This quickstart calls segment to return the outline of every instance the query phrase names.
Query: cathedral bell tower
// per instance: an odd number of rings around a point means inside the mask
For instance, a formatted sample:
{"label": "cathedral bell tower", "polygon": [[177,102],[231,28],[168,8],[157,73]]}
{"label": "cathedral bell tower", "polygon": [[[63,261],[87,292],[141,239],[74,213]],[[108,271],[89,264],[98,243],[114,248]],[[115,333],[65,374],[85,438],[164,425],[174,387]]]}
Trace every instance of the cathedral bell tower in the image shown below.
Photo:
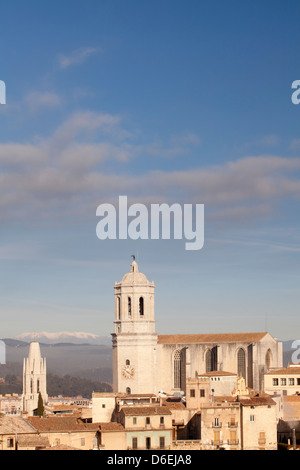
{"label": "cathedral bell tower", "polygon": [[40,347],[38,342],[34,341],[30,343],[30,345],[28,358],[24,358],[23,365],[23,392],[22,396],[23,400],[23,411],[27,411],[28,416],[32,416],[37,408],[38,404],[39,394],[41,394],[44,404],[48,401],[48,397],[46,389],[46,359],[41,357]]}
{"label": "cathedral bell tower", "polygon": [[130,272],[124,275],[120,283],[116,283],[114,287],[115,293],[115,310],[114,333],[112,334],[113,348],[113,384],[114,392],[125,393],[157,393],[155,371],[156,373],[156,354],[157,336],[155,332],[154,297],[154,293],[155,287],[153,282],[148,281],[145,275],[139,271],[138,265],[133,255],[133,261],[130,267]]}

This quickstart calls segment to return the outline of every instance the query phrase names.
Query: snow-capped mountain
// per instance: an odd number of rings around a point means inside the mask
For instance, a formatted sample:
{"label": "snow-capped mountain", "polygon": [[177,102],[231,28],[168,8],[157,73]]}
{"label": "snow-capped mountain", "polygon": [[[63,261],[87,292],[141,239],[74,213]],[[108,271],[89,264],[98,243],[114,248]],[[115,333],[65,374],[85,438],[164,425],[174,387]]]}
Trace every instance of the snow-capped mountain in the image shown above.
{"label": "snow-capped mountain", "polygon": [[49,344],[62,343],[70,343],[79,344],[86,343],[94,345],[111,345],[111,338],[107,336],[99,336],[92,333],[82,332],[69,332],[65,331],[59,332],[47,332],[43,331],[38,333],[28,332],[22,333],[15,337],[15,339],[27,342],[36,341],[43,343]]}

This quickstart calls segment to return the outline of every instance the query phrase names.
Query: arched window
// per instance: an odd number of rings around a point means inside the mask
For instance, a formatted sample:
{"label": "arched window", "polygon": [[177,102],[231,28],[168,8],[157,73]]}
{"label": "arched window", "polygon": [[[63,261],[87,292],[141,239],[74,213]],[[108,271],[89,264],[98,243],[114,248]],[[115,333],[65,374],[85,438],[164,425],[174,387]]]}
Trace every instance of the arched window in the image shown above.
{"label": "arched window", "polygon": [[246,379],[246,355],[244,349],[240,348],[238,351],[237,358],[237,371],[239,375]]}
{"label": "arched window", "polygon": [[211,372],[212,370],[212,351],[210,350],[209,349],[206,353],[205,364],[206,362],[206,372]]}
{"label": "arched window", "polygon": [[272,364],[272,353],[270,349],[268,349],[268,352],[267,350],[265,361],[267,370],[269,370]]}
{"label": "arched window", "polygon": [[128,297],[128,316],[131,317],[131,297]]}
{"label": "arched window", "polygon": [[130,360],[127,359],[126,362],[126,366],[129,366],[130,364]]}
{"label": "arched window", "polygon": [[174,356],[174,388],[181,389],[181,352],[180,350],[176,350]]}
{"label": "arched window", "polygon": [[126,389],[126,394],[129,394],[127,395],[131,394],[131,390],[128,386]]}
{"label": "arched window", "polygon": [[206,353],[205,360],[206,368],[206,372],[209,372],[218,370],[217,353],[217,346],[216,346],[211,349],[209,349]]}
{"label": "arched window", "polygon": [[139,315],[142,316],[144,315],[144,301],[143,297],[140,297],[139,300]]}
{"label": "arched window", "polygon": [[118,319],[119,321],[121,317],[120,306],[120,298],[118,295],[117,300],[117,309]]}

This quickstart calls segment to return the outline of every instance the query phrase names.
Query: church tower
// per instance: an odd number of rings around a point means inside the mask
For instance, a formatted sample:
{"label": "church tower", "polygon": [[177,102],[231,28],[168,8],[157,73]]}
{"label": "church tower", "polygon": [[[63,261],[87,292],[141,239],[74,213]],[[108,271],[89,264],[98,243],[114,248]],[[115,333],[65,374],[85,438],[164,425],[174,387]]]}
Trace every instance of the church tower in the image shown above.
{"label": "church tower", "polygon": [[115,284],[114,288],[115,292],[115,310],[114,333],[112,334],[113,346],[113,384],[114,392],[125,393],[157,393],[156,386],[156,355],[157,335],[155,331],[154,296],[155,287],[153,282],[148,281],[145,275],[139,271],[138,265],[133,255],[133,261],[130,267],[130,272],[124,275],[121,282]]}
{"label": "church tower", "polygon": [[29,416],[33,415],[38,406],[39,393],[41,393],[44,405],[48,400],[48,396],[46,390],[46,359],[41,358],[40,346],[38,342],[32,342],[30,345],[28,358],[24,358],[23,367],[23,411],[27,411]]}

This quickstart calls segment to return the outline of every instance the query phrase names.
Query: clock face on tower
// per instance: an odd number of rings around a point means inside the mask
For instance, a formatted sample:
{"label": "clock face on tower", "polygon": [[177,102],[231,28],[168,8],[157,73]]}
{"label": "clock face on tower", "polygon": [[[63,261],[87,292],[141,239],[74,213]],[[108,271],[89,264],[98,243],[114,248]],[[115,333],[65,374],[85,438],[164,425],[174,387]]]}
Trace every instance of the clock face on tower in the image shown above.
{"label": "clock face on tower", "polygon": [[134,374],[134,367],[130,366],[131,365],[127,365],[122,368],[122,374],[124,378],[129,379],[133,378]]}

